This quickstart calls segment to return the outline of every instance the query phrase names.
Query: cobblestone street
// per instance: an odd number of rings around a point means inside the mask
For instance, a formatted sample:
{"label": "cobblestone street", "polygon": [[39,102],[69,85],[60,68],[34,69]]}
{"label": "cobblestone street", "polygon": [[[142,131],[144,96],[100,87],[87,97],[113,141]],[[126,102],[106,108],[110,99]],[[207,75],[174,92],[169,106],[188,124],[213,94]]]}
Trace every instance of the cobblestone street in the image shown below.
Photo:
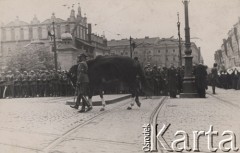
{"label": "cobblestone street", "polygon": [[[161,97],[153,97],[153,99],[141,99],[142,104],[141,109],[134,105],[133,110],[127,110],[131,100],[130,98],[113,104],[107,105],[105,112],[99,112],[101,106],[94,106],[94,109],[90,112],[82,114],[66,105],[66,101],[71,101],[73,97],[61,97],[57,98],[38,98],[16,99],[5,99],[0,101],[0,132],[1,136],[0,143],[0,153],[44,153],[81,153],[90,152],[95,153],[104,152],[119,153],[124,152],[129,153],[142,152],[143,140],[142,128],[143,124],[149,123],[150,115],[160,102]],[[158,115],[157,122],[159,124],[158,128],[162,128],[162,124],[171,124],[164,137],[169,145],[176,139],[174,135],[177,130],[181,130],[186,131],[189,135],[190,148],[193,144],[193,136],[192,131],[209,131],[210,125],[213,125],[213,130],[219,132],[219,136],[213,136],[213,146],[218,148],[219,141],[226,137],[221,136],[223,131],[229,130],[235,132],[237,139],[237,146],[240,147],[240,126],[239,119],[240,115],[238,99],[238,91],[218,89],[216,95],[211,95],[208,89],[208,94],[206,99],[174,99],[168,98],[163,103]],[[199,148],[201,152],[210,152],[207,147],[207,136],[203,136],[199,138],[200,146]],[[162,147],[157,152],[163,151]],[[113,97],[108,98],[113,100]]]}
{"label": "cobblestone street", "polygon": [[[220,141],[229,137],[223,137],[222,135],[223,131],[229,130],[235,132],[237,139],[237,147],[240,147],[240,124],[239,119],[240,115],[239,100],[240,96],[238,91],[232,90],[227,90],[217,89],[218,94],[213,96],[208,94],[206,99],[168,99],[164,104],[159,114],[158,119],[159,131],[163,124],[171,124],[169,128],[164,135],[164,137],[168,144],[171,145],[171,142],[177,138],[179,138],[174,136],[177,131],[182,130],[189,134],[189,141],[190,147],[193,147],[193,131],[209,131],[210,125],[214,126],[213,127],[213,131],[219,131],[218,136],[213,136],[213,147],[217,148]],[[208,149],[208,141],[207,136],[202,136],[199,140],[199,147],[201,152],[210,152]],[[212,93],[209,89],[207,93]],[[219,149],[218,152],[222,152]]]}
{"label": "cobblestone street", "polygon": [[79,153],[92,152],[119,152],[141,152],[143,140],[142,135],[142,125],[149,122],[149,117],[154,107],[158,104],[159,98],[153,99],[142,100],[142,106],[140,109],[135,105],[131,111],[126,109],[130,103],[130,99],[125,100],[107,106],[105,112],[100,112],[100,106],[94,106],[94,108],[91,112],[80,114],[78,111],[71,108],[65,104],[67,100],[71,100],[73,98],[30,98],[26,99],[6,99],[0,101],[0,132],[1,136],[0,145],[0,153],[12,152],[23,153],[48,152],[64,152],[68,153],[75,152]]}

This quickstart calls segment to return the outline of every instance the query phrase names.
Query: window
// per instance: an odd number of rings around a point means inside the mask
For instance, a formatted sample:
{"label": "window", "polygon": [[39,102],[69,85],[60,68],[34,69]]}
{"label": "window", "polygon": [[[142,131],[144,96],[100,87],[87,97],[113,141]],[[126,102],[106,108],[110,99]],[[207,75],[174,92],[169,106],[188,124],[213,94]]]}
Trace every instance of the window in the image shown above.
{"label": "window", "polygon": [[175,61],[175,57],[173,57],[173,61]]}
{"label": "window", "polygon": [[22,27],[20,30],[20,40],[23,40],[24,38],[24,32]]}
{"label": "window", "polygon": [[166,49],[166,53],[168,53],[168,49]]}
{"label": "window", "polygon": [[41,39],[42,39],[42,28],[40,27],[38,27],[38,38]]}
{"label": "window", "polygon": [[173,49],[173,52],[175,52],[175,49]]}
{"label": "window", "polygon": [[65,26],[65,31],[69,33],[70,33],[70,26],[68,25]]}
{"label": "window", "polygon": [[15,40],[15,30],[13,29],[11,29],[11,40]]}
{"label": "window", "polygon": [[166,61],[168,61],[168,57],[166,57]]}
{"label": "window", "polygon": [[160,50],[158,50],[158,53],[160,53]]}

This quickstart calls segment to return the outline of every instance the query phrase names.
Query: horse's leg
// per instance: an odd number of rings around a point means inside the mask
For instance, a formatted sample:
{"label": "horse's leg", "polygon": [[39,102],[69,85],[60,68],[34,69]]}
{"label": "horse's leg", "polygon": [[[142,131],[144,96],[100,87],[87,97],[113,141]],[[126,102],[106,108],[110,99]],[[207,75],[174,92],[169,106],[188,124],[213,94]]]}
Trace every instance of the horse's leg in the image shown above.
{"label": "horse's leg", "polygon": [[139,93],[140,87],[137,81],[135,81],[133,85],[133,92],[135,96],[135,101],[138,107],[142,106],[141,105],[141,104],[139,100]]}
{"label": "horse's leg", "polygon": [[138,107],[142,106],[141,105],[140,101],[139,100],[139,90],[137,89],[135,89],[135,101]]}
{"label": "horse's leg", "polygon": [[103,96],[103,90],[102,85],[99,90],[99,94],[101,98],[102,104],[102,109],[101,107],[100,111],[104,111],[105,110],[105,106],[106,106],[105,100]]}
{"label": "horse's leg", "polygon": [[130,89],[132,95],[131,97],[130,106],[126,109],[131,110],[134,105],[134,101],[135,93],[133,86],[131,84]]}
{"label": "horse's leg", "polygon": [[90,88],[88,96],[88,99],[90,106],[93,106],[92,103],[93,89],[94,88]]}

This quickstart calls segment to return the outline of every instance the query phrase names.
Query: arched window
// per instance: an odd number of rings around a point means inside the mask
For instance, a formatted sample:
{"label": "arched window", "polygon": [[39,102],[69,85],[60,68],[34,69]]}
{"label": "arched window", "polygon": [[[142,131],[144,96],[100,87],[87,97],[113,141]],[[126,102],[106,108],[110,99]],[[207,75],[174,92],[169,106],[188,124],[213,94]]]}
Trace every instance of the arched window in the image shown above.
{"label": "arched window", "polygon": [[15,40],[15,29],[13,27],[11,30],[11,39],[12,41]]}
{"label": "arched window", "polygon": [[70,33],[70,25],[66,24],[68,25],[65,25],[65,31],[69,33]]}
{"label": "arched window", "polygon": [[24,40],[24,29],[22,27],[20,30],[20,40]]}
{"label": "arched window", "polygon": [[59,38],[60,40],[61,36],[61,29],[60,25],[57,25],[56,35],[58,39]]}
{"label": "arched window", "polygon": [[41,39],[42,39],[42,27],[38,27],[38,38]]}
{"label": "arched window", "polygon": [[5,41],[6,39],[6,29],[2,29],[2,40]]}

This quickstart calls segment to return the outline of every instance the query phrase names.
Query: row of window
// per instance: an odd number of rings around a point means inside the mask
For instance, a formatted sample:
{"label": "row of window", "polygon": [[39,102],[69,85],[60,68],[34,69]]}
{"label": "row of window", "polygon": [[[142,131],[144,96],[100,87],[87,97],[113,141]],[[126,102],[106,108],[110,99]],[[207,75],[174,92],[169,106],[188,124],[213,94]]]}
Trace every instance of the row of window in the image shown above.
{"label": "row of window", "polygon": [[[13,28],[11,29],[2,29],[2,40],[5,41],[25,40],[36,39],[46,39],[48,36],[48,31],[53,31],[53,27],[52,26],[49,26],[45,27],[34,27],[26,28],[28,27],[22,28],[20,28],[19,31]],[[56,37],[57,38],[61,39],[61,34],[65,32],[70,32],[70,25],[66,25],[63,27],[60,26],[62,25],[58,25],[55,27]],[[78,37],[82,39],[86,39],[86,29],[79,26],[76,30],[77,34]]]}

